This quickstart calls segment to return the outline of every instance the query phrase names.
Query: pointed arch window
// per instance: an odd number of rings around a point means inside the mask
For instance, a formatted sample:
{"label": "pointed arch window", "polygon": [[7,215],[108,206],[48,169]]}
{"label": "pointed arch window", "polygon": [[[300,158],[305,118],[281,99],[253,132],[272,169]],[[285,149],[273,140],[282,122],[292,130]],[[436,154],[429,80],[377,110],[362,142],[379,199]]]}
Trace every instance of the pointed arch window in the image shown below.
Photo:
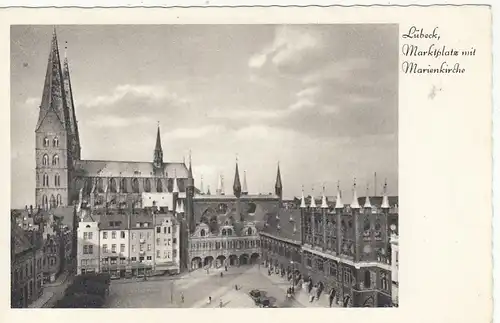
{"label": "pointed arch window", "polygon": [[62,197],[59,193],[57,196],[57,201],[56,199],[57,205],[57,206],[61,206],[62,204]]}
{"label": "pointed arch window", "polygon": [[46,209],[48,205],[48,199],[46,195],[43,195],[42,198],[42,205],[44,209]]}
{"label": "pointed arch window", "polygon": [[132,187],[133,193],[139,193],[139,182],[137,178],[134,178],[132,181]]}
{"label": "pointed arch window", "polygon": [[158,179],[157,182],[157,192],[163,192],[163,187],[161,179]]}
{"label": "pointed arch window", "polygon": [[103,193],[104,191],[103,179],[102,178],[98,178],[97,181],[97,189],[98,193]]}
{"label": "pointed arch window", "polygon": [[226,236],[226,229],[222,229],[222,236]]}
{"label": "pointed arch window", "polygon": [[145,179],[144,186],[145,193],[146,192],[150,192],[151,190],[151,183],[150,179]]}
{"label": "pointed arch window", "polygon": [[59,187],[60,185],[60,175],[58,174],[57,173],[54,177],[54,183],[56,187]]}
{"label": "pointed arch window", "polygon": [[205,230],[203,229],[201,229],[200,234],[200,236],[204,237],[205,235]]}
{"label": "pointed arch window", "polygon": [[49,140],[46,136],[43,141],[43,145],[44,147],[48,147],[49,145]]}
{"label": "pointed arch window", "polygon": [[56,206],[56,200],[54,196],[55,195],[51,195],[50,200],[50,206],[51,208],[55,208]]}
{"label": "pointed arch window", "polygon": [[53,147],[58,147],[59,145],[59,140],[56,136],[53,140]]}
{"label": "pointed arch window", "polygon": [[43,176],[43,182],[42,186],[47,187],[49,186],[49,179],[48,174],[45,173]]}
{"label": "pointed arch window", "polygon": [[44,154],[42,158],[42,164],[43,166],[47,166],[49,163],[49,158],[47,154]]}
{"label": "pointed arch window", "polygon": [[57,154],[53,156],[52,161],[52,165],[54,166],[58,166],[59,164],[59,157]]}
{"label": "pointed arch window", "polygon": [[121,180],[120,187],[120,191],[124,193],[127,193],[127,180],[126,178],[122,178]]}
{"label": "pointed arch window", "polygon": [[115,178],[111,178],[110,181],[110,192],[115,193],[117,192],[117,185],[116,180]]}
{"label": "pointed arch window", "polygon": [[248,228],[247,233],[248,235],[252,235],[252,228]]}

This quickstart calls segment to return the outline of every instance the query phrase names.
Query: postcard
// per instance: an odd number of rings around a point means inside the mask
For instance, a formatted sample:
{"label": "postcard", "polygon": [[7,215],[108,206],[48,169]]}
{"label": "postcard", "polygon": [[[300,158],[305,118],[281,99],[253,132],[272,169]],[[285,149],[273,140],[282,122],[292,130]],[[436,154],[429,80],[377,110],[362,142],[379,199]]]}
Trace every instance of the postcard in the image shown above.
{"label": "postcard", "polygon": [[[4,90],[6,144],[10,136],[10,211],[11,263],[9,268],[11,285],[9,317],[49,319],[61,314],[61,308],[88,309],[67,319],[86,321],[93,317],[132,320],[151,318],[218,320],[242,313],[240,319],[301,321],[313,318],[348,322],[372,320],[383,322],[488,322],[491,318],[492,299],[491,224],[491,164],[492,78],[491,15],[489,6],[427,7],[331,7],[292,8],[10,9],[1,11]],[[121,308],[165,310],[124,312],[108,310]]]}

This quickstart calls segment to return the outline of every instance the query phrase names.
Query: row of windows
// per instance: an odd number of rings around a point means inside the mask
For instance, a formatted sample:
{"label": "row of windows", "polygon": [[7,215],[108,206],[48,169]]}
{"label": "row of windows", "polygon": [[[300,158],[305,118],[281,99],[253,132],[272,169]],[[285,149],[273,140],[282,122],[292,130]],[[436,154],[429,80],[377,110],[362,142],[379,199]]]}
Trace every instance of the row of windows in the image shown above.
{"label": "row of windows", "polygon": [[[52,195],[51,194],[50,201],[50,207],[53,208],[54,208],[63,204],[62,201],[62,197],[59,193],[57,196],[57,198]],[[49,201],[46,195],[43,195],[42,198],[42,204],[44,208],[47,208],[49,205]]]}
{"label": "row of windows", "polygon": [[[59,164],[59,157],[56,153],[54,156],[53,154],[51,165],[54,166],[58,166]],[[42,165],[44,166],[48,166],[49,164],[49,158],[48,154],[44,154],[42,158]]]}
{"label": "row of windows", "polygon": [[[165,227],[164,225],[163,230],[164,234],[170,234],[171,232],[171,227]],[[161,228],[163,227],[157,226],[156,228],[156,232],[159,233],[161,233]]]}
{"label": "row of windows", "polygon": [[[48,187],[50,186],[49,179],[49,175],[47,174],[43,174],[42,179],[42,186],[44,187]],[[54,185],[55,187],[59,187],[61,182],[60,180],[60,176],[59,174],[55,174],[54,177]]]}
{"label": "row of windows", "polygon": [[[177,239],[176,238],[170,239],[165,239],[164,237],[164,245],[166,246],[170,246],[172,241],[173,241],[173,244],[176,244],[177,243]],[[158,238],[156,240],[156,245],[159,246],[161,242],[161,240],[162,239]]]}
{"label": "row of windows", "polygon": [[[117,251],[117,244],[112,244],[111,247],[111,253],[116,253]],[[103,244],[103,253],[107,253],[109,252],[107,244]],[[120,244],[120,251],[121,253],[125,252],[125,244]],[[150,245],[148,245],[148,252],[150,249]],[[143,245],[140,246],[143,247]],[[142,252],[142,247],[141,250]]]}
{"label": "row of windows", "polygon": [[[58,147],[59,145],[59,140],[56,136],[52,141],[53,148],[54,147]],[[43,142],[43,146],[45,147],[49,147],[50,143],[50,142],[49,138],[45,137]]]}
{"label": "row of windows", "polygon": [[[95,188],[98,193],[104,193],[106,186],[110,193],[116,193],[119,191],[123,193],[128,193],[127,178],[121,178],[119,184],[121,185],[118,187],[116,179],[112,178],[108,180],[101,178],[97,178],[94,184],[90,179],[85,182],[85,191],[89,194],[95,183]],[[140,191],[139,179],[133,178],[131,181],[131,185],[132,193],[139,193]],[[163,183],[161,179],[155,180],[156,192],[163,192],[164,190]],[[143,186],[145,192],[151,192],[152,185],[150,179],[145,179]],[[48,163],[48,155],[47,157],[47,165]],[[106,181],[107,185],[103,182]],[[45,158],[44,160],[44,166],[45,164]]]}
{"label": "row of windows", "polygon": [[[233,234],[232,229],[222,229],[221,233],[223,237],[224,236],[230,236]],[[253,229],[249,227],[244,232],[244,234],[249,236],[254,234],[255,233]],[[203,237],[208,235],[208,231],[204,230],[206,229],[201,229],[200,232],[200,236]]]}
{"label": "row of windows", "polygon": [[240,249],[240,248],[244,249],[251,248],[260,247],[260,240],[230,240],[231,241],[213,242],[200,242],[191,244],[191,250],[199,250],[228,249]]}
{"label": "row of windows", "polygon": [[[117,231],[112,231],[111,234],[111,239],[116,239],[117,237]],[[102,237],[102,239],[108,239],[108,232],[104,231]],[[125,231],[120,231],[120,238],[123,239],[124,239],[126,235],[125,236]]]}

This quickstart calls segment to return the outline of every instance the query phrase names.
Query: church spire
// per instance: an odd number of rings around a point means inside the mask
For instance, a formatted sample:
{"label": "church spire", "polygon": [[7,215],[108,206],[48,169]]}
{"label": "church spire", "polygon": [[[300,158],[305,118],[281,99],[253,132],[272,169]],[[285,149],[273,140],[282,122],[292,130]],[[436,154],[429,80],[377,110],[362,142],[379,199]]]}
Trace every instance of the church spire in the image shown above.
{"label": "church spire", "polygon": [[42,97],[42,101],[40,107],[39,116],[36,128],[38,130],[47,116],[52,113],[57,118],[53,121],[59,121],[66,130],[66,121],[68,117],[65,99],[63,83],[63,77],[58,46],[56,31],[54,27],[54,29],[48,61]]}
{"label": "church spire", "polygon": [[192,159],[191,150],[189,150],[189,162],[188,177],[191,178],[193,177],[192,168]]}
{"label": "church spire", "polygon": [[240,180],[238,164],[238,160],[236,157],[236,164],[234,181],[233,188],[233,192],[235,196],[239,198],[241,195],[241,189],[242,191]]}
{"label": "church spire", "polygon": [[281,180],[280,165],[278,161],[277,172],[277,174],[275,186],[275,194],[280,197],[280,200],[282,197],[282,182]]}
{"label": "church spire", "polygon": [[244,195],[248,195],[247,179],[246,178],[246,171],[244,171],[244,177],[243,181],[242,194]]}
{"label": "church spire", "polygon": [[80,144],[78,127],[75,110],[72,91],[69,66],[67,55],[67,42],[65,42],[64,60],[63,67],[63,81],[64,91],[66,102],[66,107],[67,111],[66,114],[68,117],[66,126],[69,134],[69,138],[71,146],[72,157],[78,160],[80,159],[81,149]]}
{"label": "church spire", "polygon": [[158,121],[158,123],[156,141],[154,152],[154,158],[153,162],[155,167],[158,168],[162,167],[163,165],[163,153],[161,144],[160,125]]}

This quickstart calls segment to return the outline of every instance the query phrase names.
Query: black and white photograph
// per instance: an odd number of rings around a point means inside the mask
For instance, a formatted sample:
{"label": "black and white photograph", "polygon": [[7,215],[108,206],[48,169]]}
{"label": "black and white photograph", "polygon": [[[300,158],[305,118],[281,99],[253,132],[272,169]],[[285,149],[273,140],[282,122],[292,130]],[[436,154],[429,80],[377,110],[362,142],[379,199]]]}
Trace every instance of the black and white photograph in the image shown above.
{"label": "black and white photograph", "polygon": [[399,24],[356,24],[86,25],[14,25],[10,26],[11,246],[11,308],[331,308],[398,307],[399,229],[398,160]]}

